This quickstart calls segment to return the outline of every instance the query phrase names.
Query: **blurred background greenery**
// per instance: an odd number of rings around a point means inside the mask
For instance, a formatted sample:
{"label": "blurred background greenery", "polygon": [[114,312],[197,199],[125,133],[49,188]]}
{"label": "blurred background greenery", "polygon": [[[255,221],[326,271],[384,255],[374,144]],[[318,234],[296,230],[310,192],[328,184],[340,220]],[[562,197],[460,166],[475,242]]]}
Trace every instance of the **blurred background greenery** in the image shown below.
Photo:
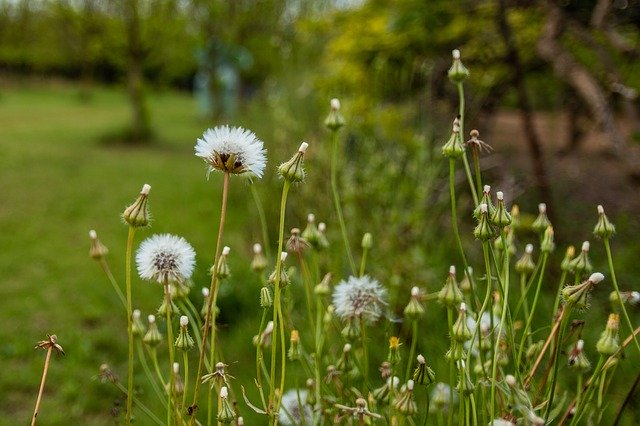
{"label": "blurred background greenery", "polygon": [[[390,318],[402,310],[413,284],[437,292],[445,279],[449,264],[458,262],[450,227],[447,180],[439,153],[457,109],[455,87],[445,79],[452,49],[459,48],[471,75],[467,87],[467,129],[476,128],[496,152],[483,158],[485,180],[532,215],[539,200],[550,204],[559,247],[546,289],[552,293],[565,247],[590,238],[597,203],[603,204],[619,229],[614,245],[622,289],[637,290],[639,222],[637,128],[640,3],[636,1],[414,0],[237,0],[0,0],[0,299],[0,396],[1,425],[24,423],[32,411],[44,357],[32,347],[48,333],[56,333],[68,356],[53,361],[38,424],[113,424],[119,394],[93,378],[104,361],[124,378],[126,365],[126,323],[119,301],[96,264],[88,258],[88,231],[94,228],[111,251],[108,261],[122,283],[126,230],[118,216],[144,183],[150,183],[153,226],[138,238],[161,231],[184,235],[198,251],[197,287],[207,286],[219,212],[219,175],[206,180],[204,164],[192,154],[195,140],[207,127],[225,123],[247,126],[266,142],[270,162],[265,180],[255,183],[264,203],[274,244],[280,183],[274,175],[275,165],[287,159],[304,139],[310,142],[307,160],[308,180],[292,192],[286,227],[304,227],[308,212],[327,223],[331,245],[329,266],[337,280],[344,272],[344,256],[329,194],[329,136],[322,125],[331,97],[341,98],[347,126],[341,133],[344,161],[341,176],[345,214],[354,250],[365,231],[373,232],[375,246],[369,260],[369,272],[391,289]],[[258,216],[246,182],[233,180],[225,245],[232,247],[232,279],[221,291],[221,339],[231,371],[246,387],[253,379],[240,367],[254,361],[250,339],[257,329],[259,284],[248,268],[252,243],[261,240]],[[443,310],[432,304],[423,325],[429,327],[418,347],[437,363],[446,349],[446,332],[439,327]],[[591,311],[585,314],[592,343],[605,324],[609,289],[597,289]],[[471,201],[461,174],[458,192],[466,243],[475,264],[480,259],[472,238]],[[145,315],[157,309],[162,294],[159,288],[136,280],[133,300]],[[624,373],[639,354],[629,353],[612,393],[613,415],[632,385]],[[604,250],[594,241],[591,254],[596,270],[605,270]],[[403,326],[389,321],[385,326],[404,336]],[[200,307],[201,295],[194,290],[193,302]],[[633,423],[633,411],[623,419]],[[527,241],[518,241],[519,254]]]}

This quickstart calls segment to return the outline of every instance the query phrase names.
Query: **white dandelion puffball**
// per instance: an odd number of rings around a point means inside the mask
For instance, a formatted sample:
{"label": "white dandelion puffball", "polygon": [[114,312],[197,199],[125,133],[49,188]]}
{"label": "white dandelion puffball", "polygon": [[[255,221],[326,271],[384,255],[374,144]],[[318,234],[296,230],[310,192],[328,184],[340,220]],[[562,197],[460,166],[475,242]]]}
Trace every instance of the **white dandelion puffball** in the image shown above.
{"label": "white dandelion puffball", "polygon": [[279,413],[279,424],[286,426],[291,426],[304,424],[311,425],[313,424],[313,413],[311,407],[306,403],[307,391],[303,389],[291,389],[282,396]]}
{"label": "white dandelion puffball", "polygon": [[230,127],[225,125],[207,129],[201,138],[198,138],[195,148],[195,155],[204,159],[208,166],[208,172],[215,170],[236,174],[249,172],[261,179],[266,165],[266,151],[263,146],[263,142],[252,132],[241,127]]}
{"label": "white dandelion puffball", "polygon": [[141,243],[136,255],[136,261],[139,276],[143,279],[148,280],[154,280],[162,284],[166,284],[178,282],[183,282],[190,277],[194,269],[195,263],[195,252],[193,248],[184,238],[168,234],[157,234],[148,238]]}
{"label": "white dandelion puffball", "polygon": [[380,285],[378,281],[367,276],[359,277],[350,276],[347,281],[341,281],[334,289],[332,300],[335,307],[335,313],[344,320],[358,317],[368,322],[372,323],[379,319],[382,314],[382,309],[386,304],[386,300],[387,291]]}

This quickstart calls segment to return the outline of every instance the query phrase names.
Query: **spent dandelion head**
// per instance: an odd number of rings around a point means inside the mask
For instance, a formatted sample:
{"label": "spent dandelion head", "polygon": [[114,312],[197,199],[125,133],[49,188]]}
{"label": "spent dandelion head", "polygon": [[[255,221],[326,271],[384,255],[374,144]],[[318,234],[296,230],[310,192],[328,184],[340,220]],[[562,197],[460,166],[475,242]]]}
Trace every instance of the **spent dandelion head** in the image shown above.
{"label": "spent dandelion head", "polygon": [[48,350],[50,349],[54,351],[59,355],[66,355],[61,345],[57,344],[57,335],[53,334],[54,335],[47,335],[47,339],[37,342],[33,349],[39,349],[39,348]]}
{"label": "spent dandelion head", "polygon": [[97,234],[95,230],[90,230],[89,235],[91,243],[89,254],[91,258],[95,260],[99,260],[103,258],[107,255],[109,251],[107,247],[103,244],[101,242],[98,238]]}
{"label": "spent dandelion head", "polygon": [[262,178],[266,163],[266,153],[263,142],[252,132],[241,127],[232,127],[224,125],[208,129],[204,132],[202,137],[197,139],[195,147],[195,155],[202,158],[208,164],[208,173],[215,170],[233,174],[241,174],[249,172],[259,178]]}
{"label": "spent dandelion head", "polygon": [[195,252],[193,248],[184,238],[168,234],[158,234],[146,239],[140,246],[136,255],[136,262],[139,275],[142,279],[149,280],[154,280],[162,284],[171,283],[181,283],[190,277],[193,271],[195,263]]}
{"label": "spent dandelion head", "polygon": [[279,414],[279,423],[282,425],[288,425],[313,424],[313,414],[312,407],[306,403],[307,395],[307,390],[303,389],[291,389],[282,395]]}
{"label": "spent dandelion head", "polygon": [[334,288],[333,295],[333,304],[335,307],[335,313],[344,320],[350,320],[356,318],[360,318],[367,322],[372,323],[378,320],[382,315],[383,307],[387,304],[386,300],[387,292],[378,281],[366,276],[360,277],[350,276],[347,281],[342,281]]}

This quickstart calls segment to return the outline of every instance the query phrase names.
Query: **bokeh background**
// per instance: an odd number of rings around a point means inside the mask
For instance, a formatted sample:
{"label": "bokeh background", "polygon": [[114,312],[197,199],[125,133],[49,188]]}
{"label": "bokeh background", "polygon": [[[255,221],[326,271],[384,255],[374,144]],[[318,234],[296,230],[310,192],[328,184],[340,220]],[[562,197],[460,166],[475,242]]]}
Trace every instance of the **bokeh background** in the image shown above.
{"label": "bokeh background", "polygon": [[[505,192],[508,204],[518,203],[527,221],[535,215],[537,202],[547,202],[559,245],[546,287],[548,310],[565,248],[592,238],[596,204],[602,204],[619,230],[612,246],[623,290],[638,290],[640,185],[638,98],[640,79],[640,2],[633,0],[429,0],[235,0],[0,0],[0,361],[0,425],[24,424],[31,415],[45,355],[32,347],[47,334],[56,334],[67,355],[53,360],[38,423],[44,425],[115,424],[121,403],[118,391],[96,380],[99,365],[107,362],[122,379],[126,374],[126,318],[117,298],[98,265],[88,257],[88,231],[93,228],[110,250],[109,263],[122,284],[126,230],[118,217],[145,182],[151,185],[152,227],[137,237],[168,231],[186,237],[197,250],[196,288],[191,297],[197,307],[203,302],[197,288],[208,285],[219,215],[220,177],[214,174],[207,180],[204,163],[192,154],[195,141],[207,127],[225,123],[248,127],[265,141],[270,160],[265,178],[255,184],[265,208],[270,230],[271,252],[275,252],[279,183],[274,171],[305,139],[310,145],[306,161],[309,178],[290,195],[287,227],[304,227],[308,212],[329,225],[331,267],[340,272],[344,257],[329,194],[329,135],[322,125],[332,97],[340,97],[347,125],[342,132],[343,167],[341,178],[345,214],[354,249],[365,231],[374,234],[369,271],[391,290],[390,311],[401,312],[413,284],[437,292],[456,257],[450,226],[447,179],[438,147],[447,139],[458,96],[446,76],[452,49],[459,48],[471,75],[466,84],[468,129],[476,128],[494,151],[481,159],[486,182]],[[232,248],[232,279],[221,291],[221,340],[233,375],[248,388],[253,380],[241,365],[253,365],[250,337],[257,330],[259,282],[249,269],[252,243],[263,242],[255,204],[246,181],[233,179],[225,244]],[[446,332],[440,329],[441,308],[429,307],[420,347],[438,357],[446,351]],[[593,343],[604,324],[609,307],[609,287],[596,290],[586,322]],[[466,245],[475,264],[481,259],[472,238],[471,201],[461,174],[458,193]],[[135,279],[134,304],[146,314],[155,311],[163,294],[160,287]],[[611,416],[636,380],[624,365],[612,390]],[[602,246],[592,240],[593,267],[604,272],[607,264]],[[621,420],[633,424],[636,397]],[[629,353],[622,364],[638,363],[638,354]],[[519,254],[534,237],[517,242]],[[150,392],[139,373],[140,393]],[[637,323],[640,316],[634,306],[631,318]],[[402,325],[387,323],[402,335]]]}

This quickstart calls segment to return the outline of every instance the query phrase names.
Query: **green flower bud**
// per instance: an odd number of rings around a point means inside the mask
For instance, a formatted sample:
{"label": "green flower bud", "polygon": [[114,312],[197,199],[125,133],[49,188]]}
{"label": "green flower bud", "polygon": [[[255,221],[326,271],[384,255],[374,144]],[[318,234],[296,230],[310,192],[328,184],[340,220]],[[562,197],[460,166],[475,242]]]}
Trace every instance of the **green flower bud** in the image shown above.
{"label": "green flower bud", "polygon": [[546,212],[546,204],[541,202],[538,206],[539,212],[538,216],[531,225],[531,229],[535,232],[541,234],[546,231],[547,228],[551,226],[551,223],[548,218]]}
{"label": "green flower bud", "polygon": [[616,353],[620,348],[618,332],[619,328],[619,315],[612,312],[609,316],[605,330],[602,333],[597,343],[596,348],[601,355],[610,356]]}
{"label": "green flower bud", "polygon": [[146,332],[146,328],[142,322],[140,318],[141,314],[140,310],[137,309],[133,311],[132,316],[132,334],[137,337],[143,336]]}
{"label": "green flower bud", "polygon": [[588,254],[590,246],[589,241],[583,242],[581,253],[574,259],[569,262],[569,270],[571,271],[578,277],[588,274],[593,270]]}
{"label": "green flower bud", "polygon": [[372,234],[368,232],[363,235],[363,236],[361,245],[363,249],[367,250],[371,248],[373,244],[372,238]]}
{"label": "green flower bud", "polygon": [[341,108],[340,102],[336,97],[330,101],[330,108],[331,106],[330,112],[324,122],[326,127],[333,131],[336,131],[346,124],[344,119],[340,113],[340,106]]}
{"label": "green flower bud", "polygon": [[215,266],[216,270],[216,275],[219,280],[224,280],[230,276],[230,269],[228,265],[227,259],[230,252],[230,248],[226,246],[222,249],[222,253]]}
{"label": "green flower bud", "polygon": [[187,351],[194,347],[194,341],[189,334],[188,329],[188,325],[189,321],[188,317],[184,315],[180,317],[180,331],[175,343],[175,347],[183,351]]}
{"label": "green flower bud", "polygon": [[492,202],[490,194],[491,189],[491,185],[484,185],[483,190],[482,196],[478,204],[475,208],[473,212],[473,217],[478,220],[480,219],[482,214],[481,205],[484,204],[487,206],[487,214],[490,219],[495,213],[496,209]]}
{"label": "green flower bud", "polygon": [[[281,267],[279,280],[279,284],[280,288],[283,288],[289,284],[290,280],[288,275],[284,267],[284,263],[287,257],[287,252],[281,252]],[[271,274],[268,279],[269,284],[276,285],[276,281],[277,267]]]}
{"label": "green flower bud", "polygon": [[300,340],[298,330],[292,330],[290,337],[290,345],[288,355],[289,360],[294,361],[300,359]]}
{"label": "green flower bud", "polygon": [[314,294],[318,295],[319,296],[326,296],[332,293],[331,292],[331,291],[329,283],[330,283],[332,275],[331,273],[327,273],[323,278],[320,283],[315,286],[314,289]]}
{"label": "green flower bud", "polygon": [[148,225],[150,220],[150,217],[147,204],[148,195],[151,188],[149,184],[145,184],[136,200],[129,206],[125,210],[122,215],[123,220],[132,227],[144,227]]}
{"label": "green flower bud", "polygon": [[461,83],[469,77],[469,70],[465,67],[461,61],[460,56],[460,50],[456,49],[452,51],[453,62],[448,72],[448,76],[450,80],[454,83]]}
{"label": "green flower bud", "polygon": [[89,234],[91,241],[91,245],[89,253],[91,258],[95,260],[100,260],[105,257],[109,252],[107,247],[101,243],[97,236],[96,230],[89,230]]}
{"label": "green flower bud", "polygon": [[417,413],[417,405],[413,397],[414,381],[412,380],[408,380],[407,384],[403,387],[399,395],[396,399],[394,405],[395,409],[401,414],[407,416],[411,416]]}
{"label": "green flower bud", "polygon": [[461,303],[463,299],[463,295],[456,282],[456,273],[455,266],[452,265],[450,268],[448,277],[443,287],[438,294],[438,299],[441,303],[450,308],[455,308]]}
{"label": "green flower bud", "polygon": [[408,304],[404,310],[404,314],[407,319],[415,320],[423,315],[425,311],[419,299],[420,297],[420,292],[418,287],[413,287],[411,290],[411,296],[410,300]]}
{"label": "green flower bud", "polygon": [[163,341],[163,338],[159,331],[157,327],[156,320],[154,315],[149,315],[148,318],[149,327],[144,337],[143,338],[143,342],[149,346],[154,347],[158,345],[159,343]]}
{"label": "green flower bud", "polygon": [[570,263],[572,259],[575,254],[575,247],[573,246],[569,246],[566,251],[565,253],[565,257],[563,259],[561,263],[561,270],[567,272],[570,270]]}
{"label": "green flower bud", "polygon": [[272,306],[273,305],[273,301],[270,289],[265,286],[261,288],[260,295],[260,306],[264,308],[267,308]]}
{"label": "green flower bud", "polygon": [[220,407],[218,412],[217,419],[220,423],[227,424],[231,423],[236,419],[236,415],[229,402],[228,401],[228,391],[226,385],[220,389],[220,397],[222,401],[221,407]]}
{"label": "green flower bud", "polygon": [[569,353],[568,358],[568,364],[570,368],[579,372],[579,373],[583,373],[591,369],[591,364],[586,356],[583,351],[584,345],[584,341],[580,338],[572,348]]}
{"label": "green flower bud", "polygon": [[278,167],[278,173],[286,180],[292,183],[296,183],[304,181],[305,176],[305,172],[303,166],[304,155],[308,147],[308,143],[304,142],[300,146],[298,152],[289,160]]}
{"label": "green flower bud", "polygon": [[348,319],[347,323],[341,332],[343,337],[348,340],[356,340],[360,335],[360,329],[359,324],[356,318]]}
{"label": "green flower bud", "polygon": [[510,214],[512,222],[511,223],[511,227],[516,231],[518,231],[521,227],[522,226],[520,216],[520,210],[518,205],[514,204],[513,204],[511,208],[511,210]]}
{"label": "green flower bud", "polygon": [[453,126],[451,135],[448,141],[444,144],[442,148],[442,153],[444,157],[451,158],[457,158],[463,155],[465,149],[461,139],[460,132],[460,126],[459,117],[456,117],[453,122]]}
{"label": "green flower bud", "polygon": [[528,243],[525,248],[525,252],[521,258],[515,263],[515,268],[518,273],[522,275],[529,275],[533,273],[535,269],[535,264],[532,259],[533,245]]}
{"label": "green flower bud", "polygon": [[423,385],[428,385],[434,382],[435,378],[435,373],[430,367],[426,365],[426,361],[424,357],[420,353],[417,358],[418,365],[414,371],[413,375],[413,379],[415,383]]}
{"label": "green flower bud", "polygon": [[541,252],[545,252],[548,253],[552,252],[555,248],[554,237],[554,232],[553,227],[549,226],[544,233],[544,234],[540,247]]}
{"label": "green flower bud", "polygon": [[604,279],[603,273],[594,273],[584,282],[580,284],[565,286],[562,292],[563,299],[566,305],[571,308],[582,309],[587,309],[589,302],[589,294],[593,287]]}
{"label": "green flower bud", "polygon": [[491,223],[499,228],[503,228],[511,224],[511,216],[507,211],[504,202],[504,196],[502,191],[498,191],[496,194],[497,200],[497,205],[493,213],[490,217]]}
{"label": "green flower bud", "polygon": [[609,238],[615,234],[615,226],[610,222],[605,213],[602,205],[597,205],[598,217],[598,221],[595,227],[593,233],[600,238],[605,239]]}
{"label": "green flower bud", "polygon": [[452,338],[457,341],[463,343],[468,340],[472,337],[470,330],[467,324],[466,305],[465,303],[461,303],[459,310],[459,315],[456,321],[453,326],[452,331]]}
{"label": "green flower bud", "polygon": [[253,247],[254,256],[251,263],[251,269],[255,272],[261,274],[265,270],[268,265],[268,262],[262,251],[262,246],[256,242]]}
{"label": "green flower bud", "polygon": [[488,219],[488,205],[483,203],[479,205],[481,213],[478,224],[474,230],[474,236],[478,239],[485,241],[489,240],[493,238],[495,234],[494,230]]}
{"label": "green flower bud", "polygon": [[473,393],[475,389],[474,385],[471,381],[467,370],[464,366],[464,361],[460,361],[463,365],[456,389],[459,394],[465,395],[469,395]]}
{"label": "green flower bud", "polygon": [[392,336],[389,340],[389,351],[388,355],[387,360],[391,365],[395,365],[400,362],[401,358],[399,348],[401,344],[398,337]]}

